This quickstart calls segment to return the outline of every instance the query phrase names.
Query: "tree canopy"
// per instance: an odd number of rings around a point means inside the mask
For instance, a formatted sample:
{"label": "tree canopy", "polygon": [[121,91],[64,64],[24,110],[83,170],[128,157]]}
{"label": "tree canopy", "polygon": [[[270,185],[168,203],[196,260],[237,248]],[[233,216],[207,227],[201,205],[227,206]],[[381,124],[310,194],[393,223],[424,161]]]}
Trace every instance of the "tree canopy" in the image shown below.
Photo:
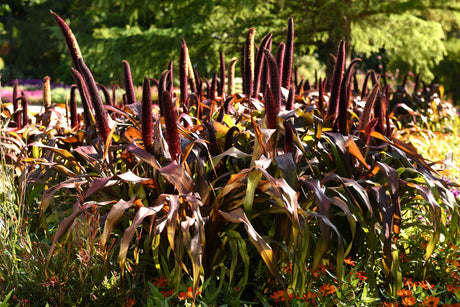
{"label": "tree canopy", "polygon": [[398,68],[403,73],[409,72],[420,73],[423,80],[430,81],[434,78],[434,71],[440,81],[449,83],[453,73],[440,68],[456,64],[460,48],[454,39],[460,35],[460,4],[454,1],[407,0],[380,1],[336,0],[277,1],[243,0],[211,1],[184,0],[180,1],[136,0],[65,0],[23,0],[19,1],[7,1],[6,5],[15,17],[14,28],[14,67],[16,77],[49,74],[52,78],[68,80],[63,72],[69,67],[69,60],[62,43],[56,41],[59,33],[49,13],[49,8],[57,12],[69,22],[79,42],[88,64],[93,67],[98,80],[105,83],[120,80],[122,75],[122,59],[130,62],[135,83],[140,83],[144,75],[158,77],[172,59],[177,64],[181,37],[188,43],[192,63],[202,75],[209,76],[217,69],[220,51],[225,53],[227,61],[233,57],[239,57],[247,31],[251,26],[256,29],[255,40],[257,44],[268,31],[273,33],[274,48],[286,38],[287,18],[294,17],[296,36],[295,41],[296,65],[307,71],[319,67],[319,63],[327,63],[326,73],[330,76],[333,59],[330,55],[335,54],[340,40],[345,40],[349,58],[352,54],[366,59],[377,53],[382,54],[390,71]]}

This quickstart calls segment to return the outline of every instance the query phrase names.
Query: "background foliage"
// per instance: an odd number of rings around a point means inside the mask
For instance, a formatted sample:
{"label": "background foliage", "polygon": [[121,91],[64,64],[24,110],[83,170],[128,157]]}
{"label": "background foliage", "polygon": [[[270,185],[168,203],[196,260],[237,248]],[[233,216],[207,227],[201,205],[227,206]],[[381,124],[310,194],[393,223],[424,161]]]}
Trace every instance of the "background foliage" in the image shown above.
{"label": "background foliage", "polygon": [[[239,55],[245,31],[254,25],[257,29],[256,40],[260,40],[270,29],[279,29],[273,33],[274,48],[283,40],[286,27],[284,20],[292,16],[296,22],[296,58],[304,59],[295,63],[308,78],[319,63],[327,63],[326,75],[331,76],[332,62],[331,54],[335,54],[338,42],[342,39],[346,41],[347,54],[369,59],[363,64],[378,71],[400,69],[400,76],[409,71],[420,74],[425,82],[433,81],[435,71],[438,81],[444,83],[456,101],[460,96],[454,85],[456,74],[454,68],[459,66],[458,57],[460,46],[455,40],[459,36],[460,6],[457,1],[434,2],[430,1],[355,1],[351,0],[263,1],[256,0],[204,1],[189,0],[185,1],[79,0],[8,0],[0,6],[0,12],[3,16],[0,26],[0,40],[7,43],[9,28],[13,30],[13,39],[9,54],[2,57],[13,56],[12,65],[7,64],[3,71],[4,80],[19,78],[36,78],[49,74],[55,81],[72,82],[70,74],[64,74],[70,64],[62,43],[56,45],[59,34],[48,17],[51,9],[70,21],[90,66],[97,68],[95,77],[102,82],[122,81],[122,60],[127,59],[132,65],[134,82],[140,84],[144,74],[158,77],[167,65],[167,61],[178,57],[177,50],[182,36],[190,45],[193,65],[201,72],[210,77],[217,64],[218,54],[221,50],[230,58]],[[372,60],[374,54],[380,54],[384,59],[382,64]],[[6,17],[10,12],[14,18],[12,27]]]}

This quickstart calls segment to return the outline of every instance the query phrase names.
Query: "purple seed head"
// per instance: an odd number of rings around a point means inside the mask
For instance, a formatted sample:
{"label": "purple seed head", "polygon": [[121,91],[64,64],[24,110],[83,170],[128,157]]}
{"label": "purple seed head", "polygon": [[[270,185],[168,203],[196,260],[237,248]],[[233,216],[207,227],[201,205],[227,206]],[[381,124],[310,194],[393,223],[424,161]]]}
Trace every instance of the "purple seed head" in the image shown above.
{"label": "purple seed head", "polygon": [[95,112],[95,121],[99,136],[103,142],[103,144],[107,144],[109,136],[111,130],[108,123],[108,115],[106,110],[103,105],[101,97],[98,90],[96,82],[90,70],[85,63],[81,57],[78,61],[79,66],[82,72],[82,76],[87,86],[91,101],[93,107]]}
{"label": "purple seed head", "polygon": [[342,40],[339,45],[337,54],[336,61],[334,68],[332,81],[332,85],[328,108],[326,118],[329,119],[331,123],[334,123],[337,116],[340,91],[343,77],[343,73],[345,61],[345,44]]}
{"label": "purple seed head", "polygon": [[123,60],[124,75],[124,79],[126,95],[127,104],[132,104],[136,102],[136,100],[134,88],[131,71],[129,63],[125,60]]}
{"label": "purple seed head", "polygon": [[278,67],[280,82],[280,86],[282,86],[281,81],[283,77],[284,69],[284,61],[286,50],[286,44],[282,42],[279,44],[276,55],[276,62]]}
{"label": "purple seed head", "polygon": [[223,97],[224,96],[225,86],[225,64],[224,55],[222,51],[220,53],[220,80],[219,84],[218,93],[219,97]]}
{"label": "purple seed head", "polygon": [[272,93],[274,101],[275,104],[273,109],[270,109],[270,112],[274,112],[274,113],[275,118],[278,114],[280,110],[281,100],[281,92],[279,78],[279,73],[275,58],[273,56],[267,49],[264,49],[265,57],[270,74],[270,92]]}
{"label": "purple seed head", "polygon": [[165,90],[162,94],[162,102],[164,110],[163,110],[165,126],[166,128],[165,135],[171,157],[172,160],[179,161],[180,156],[181,152],[180,145],[180,140],[178,132],[177,123],[177,116],[171,98],[170,94]]}
{"label": "purple seed head", "polygon": [[183,105],[189,106],[188,103],[188,70],[187,55],[188,53],[187,46],[185,41],[182,37],[181,40],[180,63],[179,69],[180,83],[180,100]]}
{"label": "purple seed head", "polygon": [[74,129],[79,129],[79,125],[77,108],[76,91],[78,87],[76,85],[72,85],[71,87],[70,94],[70,110],[71,128]]}
{"label": "purple seed head", "polygon": [[151,91],[149,78],[145,76],[143,83],[142,102],[141,123],[142,135],[144,146],[146,150],[152,153],[153,133],[153,127],[152,108]]}
{"label": "purple seed head", "polygon": [[77,66],[79,65],[77,60],[82,57],[80,49],[76,39],[73,33],[70,28],[62,18],[52,11],[50,11],[57,23],[65,39],[68,50],[71,57],[74,68],[78,70],[80,70],[81,69]]}
{"label": "purple seed head", "polygon": [[286,43],[286,49],[283,66],[282,81],[282,86],[285,88],[289,88],[290,84],[291,84],[292,72],[293,59],[294,49],[294,25],[293,18],[290,17],[288,21],[288,29]]}

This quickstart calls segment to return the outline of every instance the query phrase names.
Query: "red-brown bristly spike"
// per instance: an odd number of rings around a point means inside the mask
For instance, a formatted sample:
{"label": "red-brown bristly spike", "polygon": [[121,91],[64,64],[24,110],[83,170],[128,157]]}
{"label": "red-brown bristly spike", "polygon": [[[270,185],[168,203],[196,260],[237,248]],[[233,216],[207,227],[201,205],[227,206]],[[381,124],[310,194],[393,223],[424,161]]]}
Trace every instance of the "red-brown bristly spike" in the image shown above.
{"label": "red-brown bristly spike", "polygon": [[162,94],[164,120],[166,128],[165,135],[166,140],[168,145],[170,154],[172,159],[179,162],[181,152],[180,145],[180,140],[178,132],[177,123],[177,116],[171,98],[170,94],[165,90]]}
{"label": "red-brown bristly spike", "polygon": [[107,144],[109,136],[111,130],[108,123],[108,115],[106,109],[105,109],[95,81],[93,76],[90,70],[85,63],[81,57],[78,61],[79,66],[82,72],[82,76],[86,83],[91,100],[91,102],[95,112],[95,120],[99,136],[103,142],[103,144]]}
{"label": "red-brown bristly spike", "polygon": [[196,68],[193,68],[194,78],[196,84],[196,88],[195,92],[197,93],[197,96],[201,101],[202,97],[203,83]]}
{"label": "red-brown bristly spike", "polygon": [[219,84],[218,93],[219,97],[223,98],[224,97],[225,87],[225,78],[226,80],[225,71],[225,64],[224,55],[222,51],[220,53],[220,80]]}
{"label": "red-brown bristly spike", "polygon": [[70,110],[71,128],[74,129],[79,129],[79,124],[77,107],[76,92],[77,88],[79,88],[75,85],[73,85],[71,86],[70,95]]}
{"label": "red-brown bristly spike", "polygon": [[173,85],[173,62],[172,60],[169,62],[168,69],[170,72],[168,77],[168,81],[167,86],[169,92],[170,92],[172,99],[173,97],[173,90],[174,92]]}
{"label": "red-brown bristly spike", "polygon": [[117,95],[116,93],[117,89],[121,89],[120,88],[118,84],[114,84],[112,87],[112,101],[114,106],[118,106],[117,103]]}
{"label": "red-brown bristly spike", "polygon": [[366,75],[364,81],[363,80],[363,85],[361,95],[361,99],[363,100],[367,94],[367,87],[368,81],[370,77],[371,72],[369,71]]}
{"label": "red-brown bristly spike", "polygon": [[29,120],[28,113],[28,100],[24,92],[22,91],[20,99],[21,99],[22,113],[22,126],[24,127],[28,124]]}
{"label": "red-brown bristly spike", "polygon": [[375,85],[378,81],[379,83],[380,77],[374,70],[373,70],[370,71],[371,82],[372,80],[372,85]]}
{"label": "red-brown bristly spike", "polygon": [[260,46],[258,50],[255,64],[254,79],[254,90],[252,95],[255,99],[259,93],[260,89],[260,80],[261,78],[264,61],[264,55],[263,50],[266,49],[271,40],[272,34],[273,33],[268,33],[262,40]]}
{"label": "red-brown bristly spike", "polygon": [[265,111],[266,121],[266,125],[268,129],[276,129],[276,119],[278,114],[276,111],[277,107],[270,85],[266,85],[266,91],[264,97]]}
{"label": "red-brown bristly spike", "polygon": [[19,107],[18,98],[19,98],[18,89],[18,82],[16,79],[13,86],[12,100],[14,116],[14,119],[16,123],[18,128],[20,128],[21,124],[21,115],[18,111]]}
{"label": "red-brown bristly spike", "polygon": [[295,87],[292,83],[289,89],[289,93],[288,98],[286,104],[286,110],[292,110],[294,105],[295,91]]}
{"label": "red-brown bristly spike", "polygon": [[385,121],[384,109],[383,106],[382,95],[379,93],[374,104],[374,111],[373,109],[374,114],[374,118],[377,118],[378,120],[376,128],[376,132],[377,131],[383,134],[385,133],[384,125]]}
{"label": "red-brown bristly spike", "polygon": [[73,33],[70,28],[62,18],[52,11],[50,11],[53,16],[55,19],[65,39],[67,47],[71,57],[74,68],[78,70],[80,70],[77,59],[82,58],[81,52],[76,39]]}
{"label": "red-brown bristly spike", "polygon": [[294,24],[293,19],[291,16],[288,21],[288,29],[286,43],[286,49],[283,63],[282,82],[282,86],[285,88],[289,88],[290,84],[291,84],[292,72],[293,59],[294,51]]}
{"label": "red-brown bristly spike", "polygon": [[49,76],[45,76],[43,79],[42,91],[43,103],[44,109],[47,110],[51,105],[51,95],[50,78]]}
{"label": "red-brown bristly spike", "polygon": [[304,92],[308,92],[311,91],[311,87],[310,83],[308,79],[306,79],[304,84],[303,87]]}
{"label": "red-brown bristly spike", "polygon": [[181,39],[181,43],[180,60],[179,68],[180,86],[180,100],[182,104],[187,106],[188,107],[189,107],[188,102],[188,75],[187,50],[187,46],[185,41],[182,37]]}
{"label": "red-brown bristly spike", "polygon": [[281,93],[279,77],[279,73],[275,58],[273,56],[267,49],[264,49],[265,57],[269,71],[270,79],[271,92],[272,92],[275,103],[275,108],[273,111],[275,112],[275,116],[277,116],[280,110],[281,100]]}
{"label": "red-brown bristly spike", "polygon": [[108,90],[105,85],[99,84],[99,88],[100,88],[104,96],[106,106],[107,105],[113,106],[113,103],[110,94]]}
{"label": "red-brown bristly spike", "polygon": [[124,78],[125,88],[126,94],[127,104],[131,104],[136,102],[135,91],[134,93],[134,88],[131,71],[129,63],[125,60],[123,60],[124,74]]}
{"label": "red-brown bristly spike", "polygon": [[329,120],[333,124],[337,116],[340,91],[343,77],[343,73],[345,61],[345,44],[342,40],[339,45],[335,64],[333,73],[331,93],[330,95],[329,104],[327,111],[326,119]]}
{"label": "red-brown bristly spike", "polygon": [[217,81],[217,72],[214,72],[212,80],[210,92],[210,96],[208,96],[209,99],[214,100],[216,99],[216,95]]}
{"label": "red-brown bristly spike", "polygon": [[93,116],[90,105],[90,100],[88,91],[86,85],[80,72],[73,68],[71,68],[71,72],[77,86],[79,90],[83,108],[83,116],[85,124],[86,127],[90,127],[92,124],[92,122],[90,118],[93,118]]}
{"label": "red-brown bristly spike", "polygon": [[170,72],[169,70],[166,70],[162,72],[159,82],[158,91],[158,96],[160,111],[160,115],[163,116],[164,116],[163,112],[164,108],[163,103],[163,97],[162,93],[165,91],[167,91],[167,82],[168,76]]}
{"label": "red-brown bristly spike", "polygon": [[287,119],[285,122],[284,120],[285,136],[285,144],[284,149],[285,153],[293,153],[294,151],[293,132],[293,128],[291,124]]}
{"label": "red-brown bristly spike", "polygon": [[253,91],[254,73],[254,62],[255,54],[254,39],[255,29],[251,28],[248,33],[243,53],[243,61],[242,65],[244,65],[243,86],[243,93],[249,97],[251,97]]}
{"label": "red-brown bristly spike", "polygon": [[281,81],[283,77],[284,69],[284,61],[286,48],[286,44],[282,42],[279,44],[276,55],[276,62],[278,67],[280,82],[280,86],[282,86]]}
{"label": "red-brown bristly spike", "polygon": [[142,104],[141,121],[142,137],[145,149],[149,152],[153,153],[152,149],[153,137],[153,129],[152,108],[151,91],[149,78],[145,76],[144,79],[142,89],[143,87],[142,96]]}
{"label": "red-brown bristly spike", "polygon": [[359,93],[359,87],[357,78],[357,74],[356,69],[353,74],[353,94],[356,95]]}
{"label": "red-brown bristly spike", "polygon": [[349,92],[351,88],[351,80],[353,67],[359,62],[361,62],[361,59],[354,59],[350,64],[347,69],[343,77],[341,88],[339,104],[339,111],[337,119],[337,126],[340,132],[344,135],[348,135],[348,126],[347,119],[349,103]]}
{"label": "red-brown bristly spike", "polygon": [[211,99],[211,95],[213,95],[211,93],[212,87],[210,82],[208,81],[210,80],[205,79],[204,82],[206,85],[206,97],[209,99]]}
{"label": "red-brown bristly spike", "polygon": [[322,114],[323,111],[324,105],[324,90],[323,83],[320,77],[319,81],[318,96],[319,94],[318,101],[318,108]]}

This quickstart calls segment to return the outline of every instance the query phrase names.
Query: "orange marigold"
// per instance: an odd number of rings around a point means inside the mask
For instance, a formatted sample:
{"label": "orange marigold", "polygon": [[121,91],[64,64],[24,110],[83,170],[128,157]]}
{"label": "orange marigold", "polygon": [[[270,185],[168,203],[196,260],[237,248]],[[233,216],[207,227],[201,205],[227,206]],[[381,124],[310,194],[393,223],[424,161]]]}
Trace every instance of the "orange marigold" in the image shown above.
{"label": "orange marigold", "polygon": [[124,306],[127,307],[131,307],[135,305],[135,301],[134,298],[128,298],[125,303]]}
{"label": "orange marigold", "polygon": [[344,262],[349,265],[354,266],[355,266],[355,261],[351,260],[350,256],[349,258],[344,259]]}
{"label": "orange marigold", "polygon": [[309,305],[313,305],[316,306],[316,300],[315,300],[317,295],[315,294],[317,293],[311,293],[313,292],[309,291],[308,292],[304,294],[302,300],[309,304]]}
{"label": "orange marigold", "polygon": [[432,285],[427,281],[422,281],[418,283],[419,286],[426,290],[434,288],[434,285]]}
{"label": "orange marigold", "polygon": [[398,289],[397,295],[401,296],[402,297],[410,297],[412,296],[412,292],[411,290],[401,289],[399,291]]}
{"label": "orange marigold", "polygon": [[280,290],[276,291],[272,294],[270,296],[274,301],[276,303],[283,301],[284,301],[284,292],[283,290]]}
{"label": "orange marigold", "polygon": [[428,296],[422,301],[422,305],[428,307],[434,307],[438,306],[440,299],[437,297],[432,296]]}
{"label": "orange marigold", "polygon": [[455,286],[452,284],[448,284],[447,283],[446,288],[448,291],[449,292],[458,292],[460,291],[460,287],[456,286]]}
{"label": "orange marigold", "polygon": [[[179,292],[178,299],[180,300],[184,300],[193,298],[193,291],[192,287],[189,286],[187,290],[187,292]],[[202,292],[200,291],[198,291],[197,294],[198,295]]]}
{"label": "orange marigold", "polygon": [[416,299],[412,296],[406,296],[402,298],[402,305],[405,306],[413,306],[417,303]]}
{"label": "orange marigold", "polygon": [[386,307],[399,307],[399,303],[397,302],[383,302],[383,306]]}
{"label": "orange marigold", "polygon": [[155,277],[154,280],[153,285],[155,285],[157,287],[164,287],[168,285],[168,281],[166,277],[165,276],[161,276],[160,278]]}
{"label": "orange marigold", "polygon": [[328,284],[324,284],[320,286],[319,290],[324,296],[332,294],[336,292],[336,288],[332,285]]}
{"label": "orange marigold", "polygon": [[408,278],[404,277],[403,281],[404,285],[410,288],[413,288],[414,285],[414,281],[413,283],[412,278]]}

